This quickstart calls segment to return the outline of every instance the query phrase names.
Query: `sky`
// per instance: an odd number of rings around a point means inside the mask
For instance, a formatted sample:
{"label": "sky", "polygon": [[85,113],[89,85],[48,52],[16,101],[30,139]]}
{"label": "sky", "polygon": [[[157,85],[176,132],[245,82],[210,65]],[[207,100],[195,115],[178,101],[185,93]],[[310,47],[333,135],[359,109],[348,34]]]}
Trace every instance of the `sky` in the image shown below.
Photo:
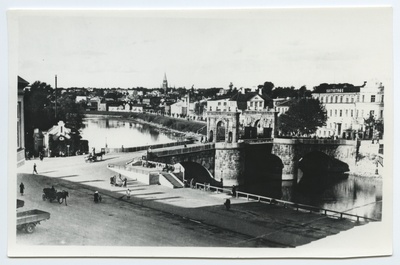
{"label": "sky", "polygon": [[384,83],[392,81],[392,43],[391,10],[387,8],[333,8],[329,9],[285,9],[229,10],[111,11],[20,11],[18,18],[18,37],[9,44],[18,44],[18,75],[32,83],[37,80],[54,85],[54,75],[58,76],[58,87],[115,87],[128,88],[141,86],[151,88],[160,87],[165,73],[170,86],[191,88],[228,87],[231,81],[235,87],[254,87],[267,81],[273,82],[276,86],[293,86],[298,88],[305,84],[309,90],[321,83],[351,83],[360,86],[364,81],[378,80]]}

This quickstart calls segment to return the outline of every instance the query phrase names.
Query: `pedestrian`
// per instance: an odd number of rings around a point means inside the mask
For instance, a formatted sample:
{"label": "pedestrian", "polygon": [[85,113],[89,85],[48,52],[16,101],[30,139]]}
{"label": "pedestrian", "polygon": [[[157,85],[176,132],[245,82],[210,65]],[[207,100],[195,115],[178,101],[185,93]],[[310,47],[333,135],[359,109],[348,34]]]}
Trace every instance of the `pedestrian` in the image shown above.
{"label": "pedestrian", "polygon": [[95,191],[94,196],[94,202],[97,203],[99,202],[100,196],[98,192],[99,191]]}
{"label": "pedestrian", "polygon": [[223,187],[223,179],[222,177],[220,181],[221,183],[221,187]]}
{"label": "pedestrian", "polygon": [[125,177],[123,181],[123,186],[126,187],[127,185],[127,178]]}
{"label": "pedestrian", "polygon": [[126,194],[127,199],[130,199],[131,193],[130,189],[127,189]]}
{"label": "pedestrian", "polygon": [[234,184],[232,187],[232,196],[235,197],[236,196],[236,192],[237,188]]}
{"label": "pedestrian", "polygon": [[21,182],[20,186],[19,184],[20,189],[20,193],[22,197],[24,194],[24,190],[25,188],[23,182]]}
{"label": "pedestrian", "polygon": [[226,199],[226,200],[224,204],[226,208],[226,210],[228,210],[229,212],[231,204],[231,203],[230,199]]}
{"label": "pedestrian", "polygon": [[36,174],[34,173],[38,174],[36,167],[36,163],[34,163],[33,168],[33,174]]}

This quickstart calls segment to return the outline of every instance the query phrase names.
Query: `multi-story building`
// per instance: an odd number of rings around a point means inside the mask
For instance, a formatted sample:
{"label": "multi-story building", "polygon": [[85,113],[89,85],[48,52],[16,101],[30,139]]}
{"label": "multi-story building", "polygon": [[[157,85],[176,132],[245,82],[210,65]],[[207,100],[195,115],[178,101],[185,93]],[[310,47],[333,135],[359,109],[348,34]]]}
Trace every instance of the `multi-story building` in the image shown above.
{"label": "multi-story building", "polygon": [[289,110],[291,103],[292,105],[293,99],[291,98],[276,98],[278,99],[273,99],[273,106],[276,112],[277,112],[277,116],[279,116],[285,113]]}
{"label": "multi-story building", "polygon": [[356,133],[364,132],[365,130],[364,120],[368,118],[371,114],[376,119],[383,119],[383,110],[384,104],[383,102],[384,88],[382,84],[377,82],[373,82],[369,83],[365,82],[362,86],[349,86],[341,84],[322,87],[312,93],[312,97],[318,99],[325,107],[328,119],[325,126],[319,128],[315,134],[319,137],[331,137],[335,136],[343,138],[354,138]]}

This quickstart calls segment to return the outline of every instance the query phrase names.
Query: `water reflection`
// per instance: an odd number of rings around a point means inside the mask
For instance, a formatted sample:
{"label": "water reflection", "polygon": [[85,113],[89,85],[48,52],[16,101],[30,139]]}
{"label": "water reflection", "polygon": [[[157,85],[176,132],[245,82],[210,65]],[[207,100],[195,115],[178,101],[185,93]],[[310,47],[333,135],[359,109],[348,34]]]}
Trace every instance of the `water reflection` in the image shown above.
{"label": "water reflection", "polygon": [[121,146],[128,147],[140,146],[153,144],[173,142],[178,139],[172,135],[171,135],[158,131],[158,129],[151,126],[134,123],[134,122],[118,120],[112,118],[94,117],[84,118],[84,125],[81,131],[82,138],[88,140],[89,140],[89,148],[95,147],[97,149],[102,148],[106,146],[112,148],[120,148]]}
{"label": "water reflection", "polygon": [[[315,182],[307,181],[298,184],[293,181],[271,181],[250,185],[243,186],[241,190],[248,192],[299,203],[316,206],[322,208],[344,212],[381,220],[382,216],[382,181],[378,179],[349,176],[344,177],[342,174],[331,178],[319,178],[324,180]],[[315,178],[308,178],[304,175],[304,179],[312,180]]]}

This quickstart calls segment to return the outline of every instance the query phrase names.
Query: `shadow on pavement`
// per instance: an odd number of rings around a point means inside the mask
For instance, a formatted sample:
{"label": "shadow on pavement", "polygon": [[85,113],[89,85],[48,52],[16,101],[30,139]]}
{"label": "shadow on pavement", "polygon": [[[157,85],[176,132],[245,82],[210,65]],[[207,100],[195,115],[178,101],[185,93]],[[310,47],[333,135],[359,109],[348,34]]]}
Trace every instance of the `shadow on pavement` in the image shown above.
{"label": "shadow on pavement", "polygon": [[77,177],[80,175],[65,175],[67,176],[55,177],[53,178],[59,178],[61,179],[66,178]]}
{"label": "shadow on pavement", "polygon": [[80,181],[76,181],[76,183],[83,183],[98,182],[104,182],[105,180],[98,179],[96,180],[92,180]]}

